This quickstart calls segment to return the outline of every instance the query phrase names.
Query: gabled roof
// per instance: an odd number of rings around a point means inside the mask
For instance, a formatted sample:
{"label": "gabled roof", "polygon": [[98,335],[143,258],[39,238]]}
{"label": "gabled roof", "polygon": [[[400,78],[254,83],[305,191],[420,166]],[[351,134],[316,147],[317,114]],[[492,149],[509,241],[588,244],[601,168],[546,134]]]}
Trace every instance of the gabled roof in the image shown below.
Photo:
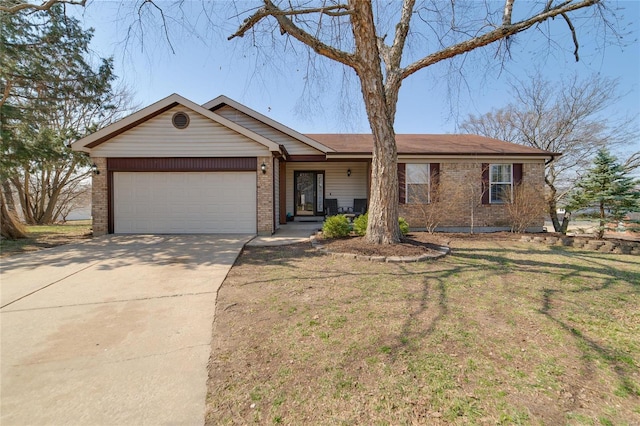
{"label": "gabled roof", "polygon": [[292,129],[272,119],[223,95],[221,95],[203,105],[203,107],[207,109],[215,112],[215,110],[225,105],[230,106],[255,119],[262,122],[267,125],[298,140],[303,143],[308,145],[324,153],[328,153],[334,150],[330,147],[326,146],[322,143]]}
{"label": "gabled roof", "polygon": [[265,146],[272,152],[282,153],[278,144],[215,113],[175,93],[136,112],[83,138],[76,141],[71,144],[72,150],[79,151],[90,152],[91,149],[128,130],[163,113],[176,106],[181,105],[249,138],[256,142]]}
{"label": "gabled roof", "polygon": [[[449,156],[471,155],[498,156],[512,155],[523,156],[552,157],[560,155],[535,148],[516,144],[482,136],[469,134],[396,134],[396,141],[398,155],[426,155]],[[373,134],[308,134],[307,136],[316,140],[332,148],[335,154],[328,153],[327,157],[337,157],[341,155],[371,155],[373,146]]]}

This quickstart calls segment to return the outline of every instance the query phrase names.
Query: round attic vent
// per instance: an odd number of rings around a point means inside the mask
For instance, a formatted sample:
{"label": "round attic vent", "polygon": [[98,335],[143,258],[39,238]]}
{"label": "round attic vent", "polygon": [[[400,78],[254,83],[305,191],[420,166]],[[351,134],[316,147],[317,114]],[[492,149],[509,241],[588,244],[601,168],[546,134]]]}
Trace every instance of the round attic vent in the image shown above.
{"label": "round attic vent", "polygon": [[173,115],[172,120],[172,122],[174,126],[178,129],[184,129],[188,127],[190,121],[189,117],[186,113],[182,112],[177,112]]}

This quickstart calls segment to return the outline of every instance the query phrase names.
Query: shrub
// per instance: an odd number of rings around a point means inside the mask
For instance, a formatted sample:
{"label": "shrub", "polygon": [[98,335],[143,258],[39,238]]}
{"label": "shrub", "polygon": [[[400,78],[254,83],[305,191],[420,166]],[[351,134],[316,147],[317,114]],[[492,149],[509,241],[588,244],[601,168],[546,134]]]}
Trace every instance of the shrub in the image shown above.
{"label": "shrub", "polygon": [[507,199],[505,205],[509,224],[513,233],[524,233],[528,227],[544,222],[544,216],[547,205],[539,190],[531,185],[519,184],[514,189],[513,200]]}
{"label": "shrub", "polygon": [[350,225],[349,221],[347,217],[343,215],[337,215],[326,218],[322,230],[325,237],[330,238],[339,238],[348,236],[350,232]]}
{"label": "shrub", "polygon": [[406,236],[409,232],[409,225],[405,219],[401,217],[399,219],[399,224],[400,230],[403,236]]}
{"label": "shrub", "polygon": [[358,216],[355,220],[354,218],[353,226],[354,232],[359,236],[363,236],[367,233],[366,232],[368,221],[368,215],[366,212],[365,214]]}
{"label": "shrub", "polygon": [[[353,229],[356,234],[360,236],[365,236],[368,223],[368,212],[356,218],[353,223]],[[406,236],[409,232],[409,225],[404,218],[400,217],[399,220],[399,224],[400,230],[403,236]]]}

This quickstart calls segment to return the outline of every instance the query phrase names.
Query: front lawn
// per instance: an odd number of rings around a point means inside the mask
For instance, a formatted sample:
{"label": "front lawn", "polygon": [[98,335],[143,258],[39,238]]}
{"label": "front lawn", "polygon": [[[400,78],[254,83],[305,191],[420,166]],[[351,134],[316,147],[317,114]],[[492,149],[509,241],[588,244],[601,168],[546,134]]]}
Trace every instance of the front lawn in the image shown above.
{"label": "front lawn", "polygon": [[67,244],[91,237],[91,220],[80,220],[78,221],[69,221],[64,224],[44,225],[28,225],[27,230],[28,238],[16,240],[8,240],[0,239],[0,256],[7,256]]}
{"label": "front lawn", "polygon": [[608,254],[510,241],[453,240],[453,254],[435,262],[403,264],[374,263],[318,254],[308,244],[270,248],[247,247],[221,287],[214,328],[206,424],[458,424],[614,424],[640,424],[640,256]]}

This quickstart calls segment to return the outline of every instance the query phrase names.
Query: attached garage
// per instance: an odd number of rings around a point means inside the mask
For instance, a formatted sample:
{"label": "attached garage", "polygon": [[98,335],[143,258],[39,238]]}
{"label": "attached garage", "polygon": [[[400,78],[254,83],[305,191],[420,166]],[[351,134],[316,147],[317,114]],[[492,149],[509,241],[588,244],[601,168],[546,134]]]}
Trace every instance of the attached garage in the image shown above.
{"label": "attached garage", "polygon": [[274,165],[285,152],[281,145],[263,136],[178,95],[174,94],[73,143],[73,150],[87,152],[93,161],[92,200],[93,232],[96,236],[106,234],[159,234],[240,233],[270,235],[275,231],[274,188]]}
{"label": "attached garage", "polygon": [[142,233],[178,234],[191,233],[256,233],[256,172],[113,172],[113,231],[117,234]]}

